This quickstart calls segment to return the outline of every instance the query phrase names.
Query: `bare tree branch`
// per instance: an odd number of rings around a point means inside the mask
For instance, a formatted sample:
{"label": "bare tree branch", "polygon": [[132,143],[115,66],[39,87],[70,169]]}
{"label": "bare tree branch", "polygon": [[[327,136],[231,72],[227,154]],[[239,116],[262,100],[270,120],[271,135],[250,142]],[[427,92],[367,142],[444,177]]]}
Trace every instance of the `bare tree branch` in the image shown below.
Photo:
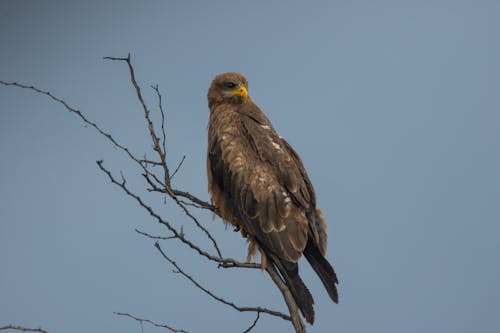
{"label": "bare tree branch", "polygon": [[34,86],[30,86],[22,84],[15,82],[8,82],[0,80],[0,84],[7,86],[14,86],[20,88],[31,90],[39,94],[45,95],[60,104],[66,109],[70,112],[75,114],[86,124],[94,128],[99,134],[103,136],[107,139],[117,148],[123,151],[130,159],[134,161],[140,166],[142,170],[154,179],[160,184],[162,183],[155,174],[149,171],[143,164],[140,159],[133,154],[130,149],[121,144],[110,134],[103,130],[94,122],[89,119],[79,110],[71,106],[64,100],[55,96],[51,92],[42,90]]}
{"label": "bare tree branch", "polygon": [[[172,188],[171,183],[172,179],[182,167],[185,157],[184,155],[171,175],[167,162],[165,118],[162,96],[157,85],[151,87],[156,93],[161,119],[161,138],[157,135],[150,111],[142,94],[140,86],[137,81],[129,52],[128,57],[103,57],[107,60],[120,61],[127,63],[131,82],[145,117],[148,131],[152,141],[156,158],[148,158],[144,153],[144,158],[139,158],[127,147],[123,145],[110,134],[103,130],[94,122],[89,119],[79,110],[71,106],[64,100],[47,91],[35,87],[14,82],[0,81],[1,85],[12,86],[33,91],[46,96],[60,104],[67,110],[75,114],[86,124],[92,127],[115,147],[124,152],[142,171],[142,175],[149,186],[148,191],[161,193],[171,198],[182,210],[187,217],[193,221],[195,226],[204,233],[211,242],[217,255],[213,255],[187,238],[182,229],[178,229],[171,223],[162,217],[138,195],[131,190],[126,183],[126,179],[123,174],[117,179],[109,170],[104,167],[102,160],[97,162],[99,169],[106,174],[111,182],[121,188],[127,196],[131,197],[159,223],[167,229],[170,235],[166,236],[155,236],[143,231],[135,229],[138,234],[156,241],[155,247],[168,262],[175,267],[177,273],[181,274],[198,288],[214,299],[240,312],[256,312],[256,317],[253,322],[243,333],[248,333],[255,327],[260,318],[261,313],[291,321],[297,333],[305,333],[306,329],[300,316],[298,308],[289,289],[279,274],[272,265],[267,265],[266,271],[281,292],[287,305],[290,315],[260,307],[241,307],[218,296],[204,287],[191,276],[181,269],[179,265],[164,253],[158,241],[178,240],[198,254],[224,268],[249,268],[253,269],[262,268],[258,264],[240,262],[230,258],[224,258],[215,239],[191,211],[188,207],[208,210],[220,216],[217,207],[185,191]],[[139,318],[129,314],[116,312],[116,315],[129,317],[139,322],[142,331],[144,323],[164,328],[173,332],[188,333],[183,330],[175,329],[167,325],[159,324],[144,318]],[[40,328],[32,329],[9,325],[0,328],[1,331],[6,329],[49,333]]]}
{"label": "bare tree branch", "polygon": [[[37,93],[49,96],[53,100],[63,105],[69,111],[79,116],[84,122],[98,131],[98,133],[108,139],[113,145],[126,153],[128,157],[138,164],[147,176],[148,181],[154,180],[157,185],[155,188],[159,191],[168,194],[182,209],[186,211],[185,206],[177,200],[177,196],[181,196],[190,200],[193,199],[195,203],[208,209],[215,210],[213,206],[193,196],[186,192],[173,190],[161,181],[159,180],[158,176],[151,171],[146,167],[147,163],[143,163],[145,159],[140,159],[133,154],[128,148],[121,144],[110,134],[101,129],[97,124],[89,119],[79,110],[71,106],[64,100],[55,96],[51,93],[32,86],[21,84],[14,82],[7,82],[0,80],[0,84],[8,86],[13,86],[34,91]],[[204,232],[213,244],[219,256],[223,257],[214,237],[189,213],[190,217],[200,229]],[[130,55],[126,58],[109,58],[112,60],[125,60],[131,69],[131,74],[132,81],[137,90],[138,86],[133,73],[133,68],[130,62]],[[168,167],[166,166],[165,155],[161,153],[163,156],[161,164],[165,171],[165,175],[168,175]],[[151,137],[158,139],[154,131],[154,127],[150,126]],[[138,95],[141,97],[141,105],[144,101],[139,89]],[[155,140],[155,144],[161,152],[161,149]],[[148,114],[148,124],[149,122],[149,112]],[[167,185],[170,186],[170,180]]]}
{"label": "bare tree branch", "polygon": [[185,235],[172,226],[172,224],[165,220],[143,201],[143,199],[133,192],[126,186],[125,180],[119,181],[103,166],[103,160],[96,162],[98,166],[108,177],[112,183],[118,186],[129,196],[136,200],[138,204],[142,207],[161,224],[165,226],[175,237],[174,238],[178,239],[183,243],[188,246],[199,254],[210,260],[218,263],[220,267],[227,268],[235,267],[250,268],[260,268],[260,265],[249,263],[241,263],[233,259],[217,257],[210,254],[186,238]]}
{"label": "bare tree branch", "polygon": [[[130,77],[132,83],[136,91],[137,97],[141,104],[143,109],[145,118],[147,122],[148,128],[154,145],[154,149],[158,154],[161,160],[161,163],[164,170],[164,183],[167,188],[171,187],[170,186],[170,175],[166,160],[166,152],[162,148],[160,144],[160,140],[156,134],[154,129],[154,125],[150,117],[150,111],[149,111],[142,95],[140,87],[136,80],[135,75],[134,69],[131,63],[130,53],[129,52],[127,58],[104,57],[104,59],[116,61],[123,61],[127,63],[129,69]],[[161,101],[161,95],[159,95],[160,99]]]}
{"label": "bare tree branch", "polygon": [[169,188],[161,189],[156,186],[150,179],[147,174],[143,174],[146,180],[151,187],[150,191],[154,191],[168,194],[180,208],[184,211],[185,215],[189,217],[195,224],[200,230],[202,230],[211,241],[219,257],[222,258],[222,255],[219,247],[214,237],[210,233],[198,220],[189,210],[183,202],[179,199],[177,197]]}
{"label": "bare tree branch", "polygon": [[[199,222],[177,198],[171,190],[171,178],[166,158],[166,150],[165,145],[166,135],[164,129],[164,114],[162,104],[161,95],[157,86],[152,88],[157,92],[157,94],[159,101],[159,106],[162,116],[162,127],[164,139],[163,144],[163,149],[160,144],[160,140],[154,128],[154,124],[150,116],[150,112],[145,102],[141,92],[141,89],[135,78],[135,72],[131,60],[130,52],[126,58],[104,57],[104,59],[116,61],[125,61],[129,70],[131,83],[135,89],[138,99],[143,108],[144,114],[152,141],[153,141],[153,148],[159,155],[164,172],[164,182],[163,191],[169,195],[184,211],[186,215],[194,221],[197,227],[203,231],[213,244],[220,258],[222,255],[215,239],[206,228],[202,226]],[[174,173],[174,175],[178,171],[178,167]]]}
{"label": "bare tree branch", "polygon": [[31,332],[50,333],[40,327],[36,328],[30,328],[14,325],[8,325],[0,327],[0,331],[5,330],[11,330],[27,332]]}
{"label": "bare tree branch", "polygon": [[132,319],[138,321],[141,326],[141,330],[143,326],[143,323],[147,323],[153,326],[160,328],[164,328],[171,332],[178,333],[188,333],[188,332],[182,329],[177,329],[173,328],[170,326],[165,324],[161,324],[151,321],[152,320],[137,317],[128,313],[116,312],[113,313],[114,315],[128,317]]}
{"label": "bare tree branch", "polygon": [[281,292],[284,298],[290,313],[292,323],[295,329],[296,333],[306,333],[306,329],[304,324],[300,316],[299,312],[298,307],[288,287],[281,278],[276,270],[273,265],[267,265],[266,270],[273,281]]}
{"label": "bare tree branch", "polygon": [[280,317],[286,320],[291,320],[291,317],[282,313],[277,311],[271,310],[261,307],[242,307],[238,306],[233,303],[226,300],[216,295],[204,287],[200,284],[191,276],[183,271],[178,264],[169,257],[165,253],[160,246],[156,241],[155,246],[164,258],[172,264],[176,268],[177,272],[184,276],[194,284],[198,288],[216,300],[231,307],[236,310],[242,312],[250,312],[265,313],[273,316]]}

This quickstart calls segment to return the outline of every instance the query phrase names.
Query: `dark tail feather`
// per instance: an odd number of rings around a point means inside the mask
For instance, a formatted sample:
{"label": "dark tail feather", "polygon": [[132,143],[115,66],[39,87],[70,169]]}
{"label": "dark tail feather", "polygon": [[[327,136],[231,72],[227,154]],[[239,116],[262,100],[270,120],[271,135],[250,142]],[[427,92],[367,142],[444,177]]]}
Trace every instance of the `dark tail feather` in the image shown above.
{"label": "dark tail feather", "polygon": [[314,270],[318,275],[332,300],[337,304],[339,300],[336,284],[338,284],[338,280],[335,272],[333,268],[330,264],[322,254],[317,246],[313,244],[311,240],[309,240],[303,253],[310,264]]}
{"label": "dark tail feather", "polygon": [[278,269],[293,296],[297,305],[306,321],[312,325],[314,322],[314,312],[313,305],[314,301],[312,296],[310,292],[300,277],[298,273],[298,267],[297,263],[287,262],[281,260],[277,258],[273,262]]}

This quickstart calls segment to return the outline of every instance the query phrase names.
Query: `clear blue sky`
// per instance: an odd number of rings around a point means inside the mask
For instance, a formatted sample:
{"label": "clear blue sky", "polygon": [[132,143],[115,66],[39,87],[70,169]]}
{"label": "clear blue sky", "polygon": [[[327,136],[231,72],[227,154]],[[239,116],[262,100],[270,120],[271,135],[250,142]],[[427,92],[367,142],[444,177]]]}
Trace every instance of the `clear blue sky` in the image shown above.
{"label": "clear blue sky", "polygon": [[[151,105],[157,103],[148,85],[159,84],[166,101],[170,164],[188,156],[174,184],[207,200],[205,163],[207,112],[206,92],[213,75],[236,70],[249,78],[251,98],[263,109],[278,130],[299,152],[310,174],[330,230],[328,256],[334,263],[340,278],[340,305],[333,304],[306,263],[300,269],[316,300],[316,323],[308,332],[500,332],[500,324],[500,44],[500,1],[155,1],[35,1],[3,0],[0,4],[0,79],[34,84],[64,98],[141,155],[150,149],[147,131],[123,64],[103,61],[102,57],[132,54],[138,78]],[[137,323],[111,314],[120,310],[194,332],[242,332],[253,319],[253,315],[237,313],[213,301],[175,273],[153,248],[153,242],[135,234],[134,227],[156,234],[167,234],[98,170],[94,162],[100,158],[115,172],[122,170],[139,194],[145,186],[135,167],[90,128],[47,98],[14,88],[0,87],[0,325],[10,323],[43,327],[51,332],[139,332]],[[285,311],[283,301],[264,273],[256,271],[221,271],[173,243],[166,243],[165,250],[211,290],[242,305],[261,305]],[[221,242],[224,252],[243,261],[247,248],[240,236],[207,215],[197,214]],[[190,238],[209,246],[172,205],[163,206],[161,197],[144,195],[167,218],[184,227]],[[289,332],[289,323],[264,316],[254,332]],[[146,332],[160,331],[146,326]]]}

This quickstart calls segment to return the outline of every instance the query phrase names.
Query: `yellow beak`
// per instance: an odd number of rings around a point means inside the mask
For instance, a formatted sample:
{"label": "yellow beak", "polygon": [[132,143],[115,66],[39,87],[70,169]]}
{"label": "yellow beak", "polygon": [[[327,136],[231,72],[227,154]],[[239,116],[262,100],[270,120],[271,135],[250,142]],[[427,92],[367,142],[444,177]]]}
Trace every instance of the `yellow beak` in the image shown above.
{"label": "yellow beak", "polygon": [[242,97],[245,101],[248,100],[248,93],[247,89],[243,86],[240,86],[238,89],[233,92],[232,93],[232,94],[237,95]]}

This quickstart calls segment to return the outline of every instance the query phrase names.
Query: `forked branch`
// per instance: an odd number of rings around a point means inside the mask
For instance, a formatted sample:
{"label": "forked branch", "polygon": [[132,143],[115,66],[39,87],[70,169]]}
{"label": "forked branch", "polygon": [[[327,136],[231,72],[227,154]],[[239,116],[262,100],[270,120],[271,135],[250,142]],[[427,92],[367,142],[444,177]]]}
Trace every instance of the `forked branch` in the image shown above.
{"label": "forked branch", "polygon": [[[171,174],[167,163],[168,159],[166,143],[167,139],[162,96],[157,85],[152,87],[158,100],[158,107],[161,117],[161,135],[157,133],[151,116],[151,112],[142,94],[141,88],[137,81],[130,54],[125,57],[105,57],[104,59],[115,61],[125,62],[128,68],[131,82],[145,118],[148,131],[151,140],[155,158],[147,158],[145,154],[141,154],[141,158],[111,135],[85,116],[82,112],[65,101],[49,92],[36,87],[15,82],[0,81],[1,85],[12,86],[33,91],[38,94],[44,95],[61,105],[70,112],[78,116],[81,121],[93,128],[114,146],[124,153],[140,169],[149,191],[161,193],[172,199],[175,203],[194,224],[211,242],[216,254],[212,254],[186,237],[182,229],[178,229],[175,225],[160,215],[127,185],[125,176],[121,175],[120,179],[116,178],[111,171],[105,168],[102,160],[97,162],[98,167],[108,178],[111,182],[119,187],[141,207],[147,211],[157,222],[166,228],[169,236],[154,236],[144,231],[136,230],[142,236],[155,240],[155,247],[166,261],[174,267],[176,271],[198,288],[215,300],[240,312],[255,312],[256,318],[244,332],[248,333],[255,327],[262,314],[280,318],[291,322],[296,332],[305,333],[306,329],[299,314],[298,308],[287,286],[279,274],[270,264],[265,270],[281,292],[288,307],[289,315],[262,307],[243,307],[222,298],[206,288],[180,267],[181,266],[165,253],[158,241],[179,241],[181,245],[190,248],[195,253],[223,268],[240,268],[259,269],[260,264],[240,262],[231,258],[223,257],[216,240],[191,211],[192,207],[208,210],[216,214],[219,210],[211,204],[183,190],[172,188],[172,179],[184,163],[185,155]],[[117,316],[125,316],[138,321],[141,326],[145,323],[174,332],[183,333],[188,333],[181,329],[176,329],[164,324],[159,324],[147,319],[141,318],[125,313],[116,312]],[[49,333],[41,328],[33,329],[10,325],[1,327],[0,330],[16,330]]]}

